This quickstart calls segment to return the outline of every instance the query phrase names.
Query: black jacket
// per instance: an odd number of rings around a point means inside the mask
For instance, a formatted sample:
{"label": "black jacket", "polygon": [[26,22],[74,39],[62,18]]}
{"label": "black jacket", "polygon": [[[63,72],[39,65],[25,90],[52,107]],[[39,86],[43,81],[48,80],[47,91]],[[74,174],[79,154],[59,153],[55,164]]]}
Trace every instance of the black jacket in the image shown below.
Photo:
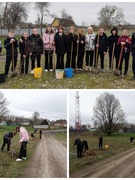
{"label": "black jacket", "polygon": [[19,46],[20,54],[28,56],[32,50],[31,47],[31,42],[29,36],[26,41],[25,39],[23,36],[19,38],[23,40],[22,44],[19,40]]}
{"label": "black jacket", "polygon": [[3,136],[3,139],[7,140],[11,140],[11,139],[13,136],[13,132],[10,132],[6,134]]}
{"label": "black jacket", "polygon": [[[85,49],[85,36],[82,36],[80,33],[79,35],[79,40],[78,38],[79,42],[79,46],[78,51],[80,53],[84,52]],[[81,41],[84,41],[83,45],[81,42]]]}
{"label": "black jacket", "polygon": [[80,139],[78,138],[76,139],[75,140],[74,145],[78,145],[76,146],[82,148],[82,144]]}
{"label": "black jacket", "polygon": [[55,40],[56,54],[62,54],[62,55],[66,53],[66,36],[63,32],[62,36],[59,35],[59,32],[57,32],[55,36]]}
{"label": "black jacket", "polygon": [[[118,35],[118,31],[116,27],[114,27],[111,31],[111,33],[112,35],[108,37],[108,46],[109,50],[111,50],[112,52],[114,42],[115,44],[116,45],[117,45],[118,40],[120,36]],[[116,30],[116,35],[113,35],[112,32],[114,30]],[[116,46],[115,47],[115,52],[117,50],[117,46]]]}
{"label": "black jacket", "polygon": [[135,31],[132,35],[131,46],[131,52],[134,51],[135,51]]}
{"label": "black jacket", "polygon": [[[12,43],[10,43],[10,40],[13,38],[6,37],[8,38],[4,40],[4,47],[6,50],[6,55],[8,56],[12,56]],[[17,56],[18,54],[18,49],[17,51],[18,45],[18,41],[14,38],[12,39],[15,39],[14,46],[14,56]]]}
{"label": "black jacket", "polygon": [[70,53],[71,51],[71,46],[73,42],[73,51],[72,52],[76,53],[77,49],[77,43],[78,37],[75,33],[74,35],[70,33],[66,35],[66,40],[67,52]]}
{"label": "black jacket", "polygon": [[[103,33],[103,35],[99,37],[99,52],[107,52],[108,46],[108,42],[107,37],[105,33]],[[96,35],[95,42],[96,45],[98,42],[98,35]]]}
{"label": "black jacket", "polygon": [[30,38],[31,44],[32,55],[33,54],[37,54],[35,55],[42,54],[43,54],[43,42],[41,37],[38,33],[37,35],[32,34],[29,38]]}

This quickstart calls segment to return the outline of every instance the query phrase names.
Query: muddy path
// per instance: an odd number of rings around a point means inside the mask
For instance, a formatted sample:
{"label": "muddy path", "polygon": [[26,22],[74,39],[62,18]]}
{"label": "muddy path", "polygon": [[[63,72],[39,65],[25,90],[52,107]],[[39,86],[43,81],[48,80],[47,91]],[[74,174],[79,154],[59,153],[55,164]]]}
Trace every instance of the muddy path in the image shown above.
{"label": "muddy path", "polygon": [[42,138],[37,145],[35,151],[31,159],[28,167],[25,171],[24,177],[27,178],[66,178],[67,176],[67,149],[63,144],[56,140],[54,136],[49,134],[50,133],[42,134]]}
{"label": "muddy path", "polygon": [[124,152],[118,154],[112,157],[95,164],[91,165],[86,167],[81,170],[75,172],[71,174],[70,173],[70,177],[88,178],[88,177],[95,178],[131,178],[135,177],[135,169],[134,171],[135,165],[135,148],[128,150]]}

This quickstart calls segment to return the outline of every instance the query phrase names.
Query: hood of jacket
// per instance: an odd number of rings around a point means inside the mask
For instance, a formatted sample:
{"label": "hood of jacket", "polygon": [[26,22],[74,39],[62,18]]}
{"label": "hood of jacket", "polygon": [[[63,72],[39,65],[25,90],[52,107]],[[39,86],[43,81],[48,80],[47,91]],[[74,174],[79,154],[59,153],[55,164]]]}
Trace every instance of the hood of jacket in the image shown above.
{"label": "hood of jacket", "polygon": [[112,31],[116,30],[114,31],[116,31],[116,35],[118,35],[118,31],[117,27],[113,27],[110,32],[113,36]]}

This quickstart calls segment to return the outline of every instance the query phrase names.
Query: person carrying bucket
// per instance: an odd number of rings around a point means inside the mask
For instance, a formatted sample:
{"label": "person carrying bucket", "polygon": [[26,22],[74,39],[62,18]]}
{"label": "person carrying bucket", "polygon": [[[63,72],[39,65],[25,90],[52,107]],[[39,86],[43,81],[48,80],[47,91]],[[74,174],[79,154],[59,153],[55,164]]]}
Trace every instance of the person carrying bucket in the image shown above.
{"label": "person carrying bucket", "polygon": [[54,37],[54,33],[51,26],[48,25],[44,34],[43,35],[43,41],[45,52],[45,72],[52,71],[53,71],[53,52],[55,47],[54,44],[55,46]]}
{"label": "person carrying bucket", "polygon": [[72,25],[69,29],[69,34],[66,35],[66,39],[67,55],[66,68],[71,68],[75,69],[76,67],[76,63],[77,47],[77,43],[78,37],[74,32],[74,28]]}
{"label": "person carrying bucket", "polygon": [[64,27],[60,26],[58,27],[58,31],[55,36],[55,48],[56,48],[55,52],[57,55],[57,60],[56,69],[64,69],[64,55],[66,52],[66,35],[64,33]]}

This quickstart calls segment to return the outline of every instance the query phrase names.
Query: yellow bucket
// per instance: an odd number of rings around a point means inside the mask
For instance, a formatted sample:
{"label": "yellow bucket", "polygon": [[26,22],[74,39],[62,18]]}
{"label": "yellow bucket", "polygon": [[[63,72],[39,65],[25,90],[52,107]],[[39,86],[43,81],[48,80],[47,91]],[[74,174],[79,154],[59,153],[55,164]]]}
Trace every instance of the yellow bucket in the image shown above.
{"label": "yellow bucket", "polygon": [[33,72],[34,70],[34,78],[41,78],[42,76],[42,68],[34,68]]}
{"label": "yellow bucket", "polygon": [[63,79],[64,71],[63,69],[56,69],[56,78],[59,79]]}

